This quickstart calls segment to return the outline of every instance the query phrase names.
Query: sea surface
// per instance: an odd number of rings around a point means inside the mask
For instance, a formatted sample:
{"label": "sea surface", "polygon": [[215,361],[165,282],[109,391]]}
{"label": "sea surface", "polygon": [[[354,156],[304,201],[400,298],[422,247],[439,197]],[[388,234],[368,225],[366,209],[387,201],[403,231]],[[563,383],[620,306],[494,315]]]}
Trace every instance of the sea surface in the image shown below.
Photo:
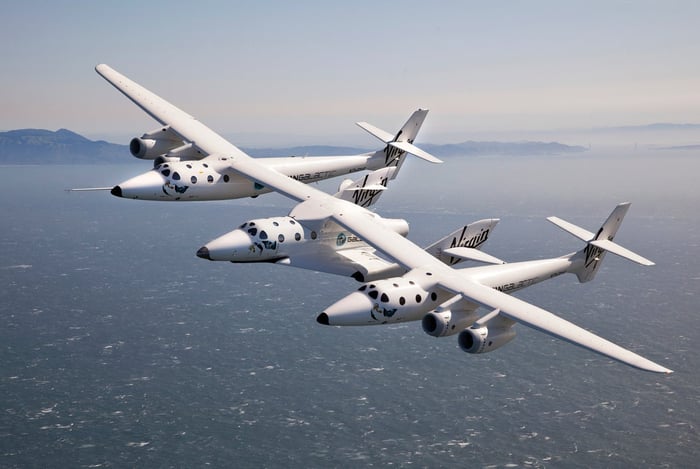
{"label": "sea surface", "polygon": [[[700,154],[627,148],[566,156],[452,158],[439,166],[411,159],[376,209],[385,216],[406,218],[411,224],[410,238],[423,246],[467,222],[486,217],[502,218],[484,250],[509,262],[557,256],[581,248],[578,241],[544,220],[553,214],[595,231],[619,201],[634,202],[615,241],[657,262],[648,269],[609,255],[594,282],[579,285],[574,276],[562,276],[517,295],[676,371],[669,376],[642,372],[518,325],[516,340],[491,354],[469,355],[458,350],[456,336],[438,339],[423,334],[419,323],[361,328],[323,327],[314,322],[318,312],[359,286],[351,279],[272,265],[237,265],[204,261],[194,255],[200,246],[251,218],[286,214],[293,204],[277,195],[237,201],[201,203],[162,203],[117,199],[107,192],[65,193],[69,187],[110,186],[147,169],[146,165],[94,166],[5,166],[0,174],[0,467],[544,467],[695,467],[700,446]],[[318,186],[333,191],[339,181]]]}

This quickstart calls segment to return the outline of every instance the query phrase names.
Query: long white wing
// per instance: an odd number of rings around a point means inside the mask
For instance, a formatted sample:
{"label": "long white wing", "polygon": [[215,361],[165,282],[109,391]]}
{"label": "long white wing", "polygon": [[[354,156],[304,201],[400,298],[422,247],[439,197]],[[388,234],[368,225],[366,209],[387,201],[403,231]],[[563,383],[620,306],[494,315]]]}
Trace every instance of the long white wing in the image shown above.
{"label": "long white wing", "polygon": [[[480,284],[463,280],[451,286],[451,290],[455,290],[475,302],[492,309],[499,309],[501,315],[532,328],[640,369],[647,371],[663,373],[671,373],[672,371],[594,334],[541,308],[509,295]],[[447,282],[440,282],[444,287]]]}
{"label": "long white wing", "polygon": [[191,116],[102,63],[96,67],[96,71],[131,100],[160,123],[168,126],[184,140],[191,142],[211,158],[223,160],[239,173],[290,198],[303,202],[294,209],[308,218],[331,218],[408,270],[421,269],[425,275],[434,276],[436,283],[455,293],[492,308],[499,309],[505,316],[546,333],[643,370],[666,373],[671,371],[640,356],[595,335],[538,307],[469,280],[410,241],[374,221],[371,212],[350,202],[335,198],[323,192],[288,177],[254,160],[229,142]]}
{"label": "long white wing", "polygon": [[106,65],[102,64],[95,66],[95,71],[133,102],[162,125],[168,125],[180,138],[191,143],[206,154],[224,154],[228,156],[245,155],[242,151],[190,115],[133,81]]}

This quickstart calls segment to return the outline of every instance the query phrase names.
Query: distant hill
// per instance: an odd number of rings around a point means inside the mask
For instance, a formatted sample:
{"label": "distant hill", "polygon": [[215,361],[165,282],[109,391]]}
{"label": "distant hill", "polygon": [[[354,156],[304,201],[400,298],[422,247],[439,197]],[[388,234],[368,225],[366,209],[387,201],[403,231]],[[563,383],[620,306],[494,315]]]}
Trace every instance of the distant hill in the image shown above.
{"label": "distant hill", "polygon": [[700,131],[700,124],[686,123],[682,124],[670,123],[655,123],[651,124],[626,126],[604,127],[591,129],[596,132],[609,132],[613,133],[626,132],[649,132],[672,131]]}
{"label": "distant hill", "polygon": [[76,164],[123,163],[130,162],[128,146],[115,144],[104,141],[93,141],[66,129],[61,129],[55,132],[41,129],[23,129],[4,132],[0,132],[0,164]]}
{"label": "distant hill", "polygon": [[[53,131],[38,129],[20,129],[0,133],[0,164],[97,164],[132,163],[136,161],[129,153],[128,145],[121,145],[100,141],[93,141],[71,131],[64,129]],[[515,156],[519,155],[564,154],[583,152],[587,149],[580,146],[570,146],[555,142],[482,142],[468,141],[463,143],[439,145],[431,144],[419,144],[422,148],[441,158],[457,156],[494,155]],[[252,156],[314,156],[325,155],[329,156],[358,154],[375,150],[379,148],[370,149],[351,147],[313,145],[282,148],[243,148]]]}
{"label": "distant hill", "polygon": [[695,144],[691,145],[671,146],[656,148],[659,150],[679,150],[696,151],[700,151],[700,144]]}

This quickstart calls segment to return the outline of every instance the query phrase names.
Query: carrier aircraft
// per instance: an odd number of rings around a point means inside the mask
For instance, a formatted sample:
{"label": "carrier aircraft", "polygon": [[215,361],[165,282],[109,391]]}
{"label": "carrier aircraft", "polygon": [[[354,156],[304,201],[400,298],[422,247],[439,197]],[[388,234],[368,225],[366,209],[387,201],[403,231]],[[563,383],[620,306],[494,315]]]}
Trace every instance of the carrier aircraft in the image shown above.
{"label": "carrier aircraft", "polygon": [[[213,143],[219,149],[228,148],[229,143],[218,135],[210,141],[197,140],[198,130],[206,127],[195,119],[110,67],[103,64],[96,67],[95,71],[155,119],[161,126],[132,139],[129,146],[131,154],[140,159],[153,160],[153,169],[122,182],[111,188],[89,188],[73,190],[110,190],[113,195],[123,198],[162,201],[198,201],[232,199],[257,196],[272,191],[269,187],[254,182],[232,169],[226,159],[212,158],[209,149]],[[260,163],[303,183],[315,182],[364,170],[375,170],[387,167],[399,167],[403,162],[405,155],[409,153],[434,163],[442,162],[413,144],[427,114],[428,110],[416,110],[394,136],[366,122],[357,122],[358,126],[383,142],[383,149],[359,155],[343,156],[304,156],[260,158]],[[186,131],[158,117],[163,113],[176,112],[188,123]]]}
{"label": "carrier aircraft", "polygon": [[[275,168],[249,156],[200,122],[159,97],[128,80],[105,65],[97,65],[97,71],[146,112],[184,141],[192,143],[204,156],[201,161],[223,170],[238,174],[250,185],[276,191],[298,203],[289,214],[289,218],[311,232],[331,222],[343,228],[345,236],[355,236],[372,248],[390,263],[398,265],[398,269],[379,274],[378,279],[363,284],[360,288],[326,308],[317,317],[317,322],[324,325],[369,325],[416,320],[422,320],[424,330],[434,336],[457,335],[460,348],[471,353],[484,353],[498,348],[514,339],[516,323],[529,327],[639,369],[659,373],[672,373],[669,369],[607,340],[548,311],[512,296],[512,292],[565,273],[574,273],[582,283],[594,278],[607,251],[645,266],[652,263],[613,241],[630,203],[618,204],[597,232],[592,232],[555,217],[550,217],[550,221],[583,241],[584,247],[573,253],[550,259],[511,263],[487,256],[480,257],[486,265],[461,269],[432,252],[418,246],[403,236],[400,222],[387,222],[380,216],[346,197],[335,197],[297,180]],[[472,260],[482,252],[466,245],[445,249],[444,255]],[[413,154],[421,151],[407,142],[390,142],[386,145]]]}

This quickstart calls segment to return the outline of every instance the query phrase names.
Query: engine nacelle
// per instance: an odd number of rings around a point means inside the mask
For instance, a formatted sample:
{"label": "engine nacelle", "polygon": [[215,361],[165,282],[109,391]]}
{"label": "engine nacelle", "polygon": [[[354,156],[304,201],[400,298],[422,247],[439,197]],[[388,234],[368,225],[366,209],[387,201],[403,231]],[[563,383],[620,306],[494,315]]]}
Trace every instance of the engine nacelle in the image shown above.
{"label": "engine nacelle", "polygon": [[489,352],[501,347],[515,338],[516,333],[512,327],[504,328],[494,328],[490,329],[486,326],[482,327],[471,327],[463,330],[458,337],[459,348],[468,353],[477,354]]}
{"label": "engine nacelle", "polygon": [[476,311],[471,311],[457,310],[453,311],[449,310],[435,311],[426,314],[421,321],[423,330],[429,335],[435,337],[443,337],[452,335],[458,333],[473,324],[478,318]]}
{"label": "engine nacelle", "polygon": [[156,168],[162,164],[167,163],[176,163],[180,161],[180,158],[163,156],[162,155],[157,157],[152,161],[154,161],[153,165],[155,169]]}
{"label": "engine nacelle", "polygon": [[153,159],[183,145],[182,141],[176,141],[169,139],[157,139],[140,137],[136,137],[131,140],[129,147],[131,153],[134,157],[142,159]]}
{"label": "engine nacelle", "polygon": [[171,150],[182,146],[184,143],[180,137],[168,126],[164,126],[149,132],[145,133],[140,137],[136,137],[132,139],[129,146],[131,154],[135,157],[142,159],[154,159],[161,155],[163,155]]}

